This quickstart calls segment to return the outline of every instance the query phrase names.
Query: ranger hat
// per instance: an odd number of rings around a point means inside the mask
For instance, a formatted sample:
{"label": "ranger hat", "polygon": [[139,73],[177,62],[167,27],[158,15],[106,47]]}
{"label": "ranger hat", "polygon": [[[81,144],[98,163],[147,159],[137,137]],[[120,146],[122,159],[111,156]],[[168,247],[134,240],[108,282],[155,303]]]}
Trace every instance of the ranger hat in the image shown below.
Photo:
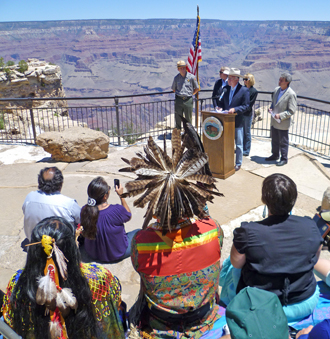
{"label": "ranger hat", "polygon": [[252,287],[246,287],[237,294],[228,305],[226,311],[226,318],[230,333],[232,339],[248,339],[252,338],[263,339],[283,339],[288,338],[289,335],[287,319],[277,295],[271,292]]}
{"label": "ranger hat", "polygon": [[186,65],[185,61],[181,60],[177,62],[177,67],[179,67],[186,66]]}

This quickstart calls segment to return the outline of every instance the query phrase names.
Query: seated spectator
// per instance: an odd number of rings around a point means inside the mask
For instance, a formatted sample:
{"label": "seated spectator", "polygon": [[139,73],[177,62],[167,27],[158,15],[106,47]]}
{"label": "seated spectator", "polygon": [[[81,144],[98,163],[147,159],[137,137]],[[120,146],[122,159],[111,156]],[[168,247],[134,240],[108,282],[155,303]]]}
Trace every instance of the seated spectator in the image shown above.
{"label": "seated spectator", "polygon": [[[215,180],[212,176],[205,174],[197,174],[207,162],[207,155],[196,148],[190,148],[184,152],[181,142],[180,130],[174,129],[172,133],[172,160],[150,137],[145,151],[146,156],[140,154],[140,158],[132,158],[129,162],[131,170],[140,176],[135,180],[128,182],[125,186],[128,192],[123,196],[134,196],[142,194],[133,204],[142,208],[148,203],[148,206],[142,230],[135,235],[132,242],[132,264],[141,277],[140,296],[130,312],[130,321],[138,327],[141,336],[147,338],[219,338],[223,332],[218,323],[221,318],[219,307],[215,302],[220,270],[220,258],[223,235],[221,228],[216,222],[206,215],[204,208],[207,201],[212,201],[214,192],[211,187]],[[149,225],[153,215],[157,219]],[[185,145],[189,144],[185,135]],[[204,185],[197,185],[197,180]]]}
{"label": "seated spectator", "polygon": [[138,230],[126,233],[124,223],[131,219],[131,212],[125,198],[120,197],[123,192],[123,186],[115,187],[115,190],[120,199],[121,204],[112,205],[108,203],[111,188],[102,177],[97,177],[91,181],[88,187],[88,203],[82,207],[81,214],[81,223],[84,229],[82,234],[85,238],[84,247],[89,256],[96,260],[104,262],[117,262],[123,260],[131,255],[131,241],[134,235]]}
{"label": "seated spectator", "polygon": [[[227,304],[232,296],[232,292],[237,293],[247,286],[256,287],[275,293],[280,300],[289,322],[295,322],[311,314],[318,303],[320,293],[313,272],[313,268],[319,257],[323,240],[314,221],[309,218],[290,215],[297,197],[297,191],[295,183],[287,176],[278,173],[267,177],[264,181],[262,187],[262,201],[268,208],[268,218],[258,222],[242,223],[241,227],[234,230],[234,238],[230,256],[231,266],[228,259],[224,260],[221,280],[222,289],[221,299]],[[241,269],[241,271],[234,270],[232,266],[237,269]]]}
{"label": "seated spectator", "polygon": [[74,226],[61,217],[52,217],[41,220],[33,230],[31,237],[32,242],[29,246],[25,268],[17,271],[10,280],[4,300],[3,311],[4,320],[14,331],[24,338],[34,339],[55,338],[85,339],[94,338],[124,338],[124,333],[118,311],[121,299],[121,289],[119,281],[106,268],[93,264],[81,264],[79,251],[75,242],[76,231]]}
{"label": "seated spectator", "polygon": [[53,216],[58,216],[64,218],[73,225],[77,226],[80,221],[80,207],[75,200],[61,194],[61,190],[63,185],[63,176],[61,171],[56,167],[46,167],[39,172],[38,179],[38,191],[30,192],[27,196],[22,207],[24,215],[24,229],[26,237],[30,240],[32,231],[37,224],[39,222],[45,218]]}

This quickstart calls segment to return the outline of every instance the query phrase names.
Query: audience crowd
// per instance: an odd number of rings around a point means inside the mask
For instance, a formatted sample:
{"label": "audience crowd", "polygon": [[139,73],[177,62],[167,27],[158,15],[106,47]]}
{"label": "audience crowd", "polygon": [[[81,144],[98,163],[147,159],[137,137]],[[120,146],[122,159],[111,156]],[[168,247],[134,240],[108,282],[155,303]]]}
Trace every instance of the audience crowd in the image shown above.
{"label": "audience crowd", "polygon": [[[1,292],[1,310],[0,331],[6,324],[22,337],[30,339],[85,338],[229,338],[238,339],[259,338],[276,339],[299,338],[330,338],[330,262],[320,258],[320,251],[328,244],[326,235],[330,228],[330,188],[325,192],[323,200],[314,218],[294,216],[293,210],[298,194],[296,184],[286,175],[277,173],[264,178],[260,198],[269,214],[264,220],[246,223],[235,229],[230,256],[220,261],[224,236],[220,225],[208,212],[207,203],[211,203],[215,196],[223,196],[216,189],[200,139],[189,121],[190,113],[181,108],[187,104],[186,97],[180,94],[181,77],[186,77],[185,66],[180,60],[178,67],[180,72],[173,86],[181,110],[172,133],[172,154],[160,148],[150,136],[144,150],[131,159],[123,159],[129,166],[120,170],[136,173],[137,179],[125,183],[126,192],[118,181],[113,186],[121,204],[108,204],[111,188],[102,176],[93,179],[87,187],[87,204],[80,208],[75,200],[61,194],[63,175],[57,167],[46,167],[38,174],[38,190],[28,194],[23,204],[26,259],[26,265],[11,277],[6,292]],[[214,110],[235,114],[236,170],[240,169],[243,156],[248,156],[251,148],[251,127],[254,104],[258,94],[253,74],[240,75],[240,69],[221,67],[220,78],[215,84],[213,92]],[[272,116],[272,154],[267,160],[279,160],[278,166],[287,164],[287,134],[296,105],[296,95],[289,87],[292,77],[287,73],[283,73],[273,95],[272,105],[269,112]],[[140,278],[140,290],[135,303],[128,313],[121,297],[121,282],[101,263],[117,263],[129,257]],[[133,231],[126,233],[124,224],[133,217],[125,197],[136,197],[133,207],[142,208],[147,206],[143,224]],[[81,262],[82,250],[90,256],[89,262]],[[188,91],[190,76],[185,88],[192,96],[197,91],[195,82],[192,92]],[[181,122],[185,132],[181,136]],[[238,83],[241,77],[245,86]],[[315,274],[322,280],[316,281]]]}

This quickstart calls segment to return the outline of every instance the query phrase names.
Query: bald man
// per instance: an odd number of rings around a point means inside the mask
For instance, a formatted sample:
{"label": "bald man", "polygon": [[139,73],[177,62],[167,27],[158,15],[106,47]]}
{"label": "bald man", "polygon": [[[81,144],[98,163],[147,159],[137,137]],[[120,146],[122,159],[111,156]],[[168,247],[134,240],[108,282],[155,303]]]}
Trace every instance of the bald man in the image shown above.
{"label": "bald man", "polygon": [[62,217],[75,226],[80,222],[80,211],[81,209],[75,200],[61,194],[61,190],[63,185],[63,176],[61,171],[56,167],[46,167],[39,172],[38,179],[38,191],[30,192],[27,196],[22,207],[24,215],[24,229],[26,236],[30,242],[32,231],[37,224],[37,223],[47,217],[56,216]]}

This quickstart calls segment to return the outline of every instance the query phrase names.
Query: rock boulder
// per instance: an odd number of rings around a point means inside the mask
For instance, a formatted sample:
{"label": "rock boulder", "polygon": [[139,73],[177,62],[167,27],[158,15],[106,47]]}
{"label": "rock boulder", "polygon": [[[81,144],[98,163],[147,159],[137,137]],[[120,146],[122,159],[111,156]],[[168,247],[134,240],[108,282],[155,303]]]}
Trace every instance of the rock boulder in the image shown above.
{"label": "rock boulder", "polygon": [[94,160],[106,158],[108,154],[109,142],[109,137],[102,132],[92,130],[88,128],[80,127],[72,127],[60,132],[46,132],[39,135],[36,142],[39,146],[43,147],[45,151],[51,154],[53,159],[57,161],[74,162],[84,160]]}

